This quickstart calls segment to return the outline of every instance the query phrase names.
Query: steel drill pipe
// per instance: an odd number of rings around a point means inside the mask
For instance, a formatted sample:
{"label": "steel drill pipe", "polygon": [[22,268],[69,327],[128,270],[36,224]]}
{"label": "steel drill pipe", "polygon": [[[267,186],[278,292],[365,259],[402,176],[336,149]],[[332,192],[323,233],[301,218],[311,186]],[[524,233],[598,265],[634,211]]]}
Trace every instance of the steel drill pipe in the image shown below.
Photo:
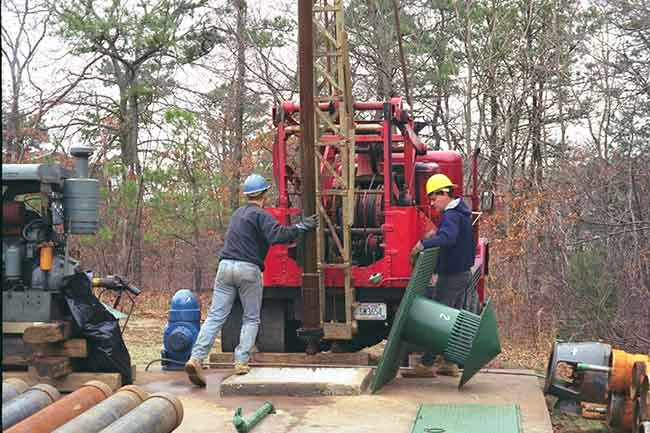
{"label": "steel drill pipe", "polygon": [[10,378],[2,382],[2,402],[3,404],[23,393],[29,388],[29,385],[24,381],[18,378]]}
{"label": "steel drill pipe", "polygon": [[96,433],[107,427],[118,419],[122,417],[146,400],[149,396],[147,392],[134,385],[129,385],[121,388],[114,394],[55,430],[51,433]]}
{"label": "steel drill pipe", "polygon": [[637,362],[650,362],[650,355],[636,354],[631,354],[621,350],[613,349],[611,357],[611,370],[609,380],[609,391],[617,393],[625,393],[629,392],[632,376],[632,371],[633,365]]}
{"label": "steel drill pipe", "polygon": [[182,404],[178,398],[168,393],[161,392],[153,394],[140,405],[101,431],[101,433],[169,433],[179,426],[183,418],[183,408]]}
{"label": "steel drill pipe", "polygon": [[89,381],[75,391],[36,413],[16,424],[4,433],[49,433],[76,417],[105,399],[113,393],[111,387],[104,383],[99,381]]}
{"label": "steel drill pipe", "polygon": [[7,403],[2,405],[2,430],[4,431],[53,403],[60,398],[60,393],[52,386],[45,384],[39,384],[30,388]]}

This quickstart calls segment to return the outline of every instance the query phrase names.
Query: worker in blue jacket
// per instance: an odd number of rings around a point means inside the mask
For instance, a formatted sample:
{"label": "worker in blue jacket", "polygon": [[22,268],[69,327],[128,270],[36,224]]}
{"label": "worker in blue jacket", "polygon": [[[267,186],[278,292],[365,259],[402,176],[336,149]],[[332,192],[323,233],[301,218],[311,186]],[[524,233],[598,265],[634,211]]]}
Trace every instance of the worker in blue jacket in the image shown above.
{"label": "worker in blue jacket", "polygon": [[291,226],[280,225],[274,217],[263,209],[265,204],[270,186],[264,177],[253,173],[244,181],[244,192],[248,202],[236,210],[232,216],[225,238],[224,246],[219,256],[220,260],[214,284],[213,296],[207,319],[203,324],[192,350],[191,357],[184,367],[191,382],[198,386],[206,386],[205,378],[202,372],[202,361],[206,358],[214,343],[216,337],[229,315],[238,294],[243,308],[242,326],[240,334],[240,342],[234,353],[236,374],[245,374],[249,372],[250,352],[255,343],[259,327],[263,293],[262,273],[264,269],[264,261],[270,246],[274,244],[285,244],[294,241],[301,232],[307,232],[315,229],[317,221],[315,216],[305,218],[300,222]]}
{"label": "worker in blue jacket", "polygon": [[[426,190],[432,206],[438,211],[442,213],[442,220],[435,235],[420,241],[413,248],[411,254],[411,263],[414,264],[419,253],[425,249],[436,247],[440,247],[440,252],[437,265],[437,279],[435,290],[434,300],[453,308],[474,311],[478,306],[478,298],[475,287],[471,286],[471,274],[470,269],[474,263],[475,258],[471,211],[461,198],[455,198],[452,191],[456,187],[445,174],[436,174],[427,179]],[[438,373],[457,376],[458,372],[457,366],[438,357]],[[428,368],[434,364],[433,354],[425,353],[421,361],[424,368]]]}

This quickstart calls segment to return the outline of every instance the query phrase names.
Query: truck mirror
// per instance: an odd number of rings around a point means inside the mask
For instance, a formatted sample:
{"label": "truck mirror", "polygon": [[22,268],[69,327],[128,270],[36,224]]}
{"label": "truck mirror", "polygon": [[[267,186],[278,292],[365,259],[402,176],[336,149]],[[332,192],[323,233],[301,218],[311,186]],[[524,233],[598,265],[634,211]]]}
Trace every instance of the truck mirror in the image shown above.
{"label": "truck mirror", "polygon": [[481,211],[485,212],[493,210],[494,206],[494,193],[491,191],[484,191],[481,195],[481,200],[480,205]]}

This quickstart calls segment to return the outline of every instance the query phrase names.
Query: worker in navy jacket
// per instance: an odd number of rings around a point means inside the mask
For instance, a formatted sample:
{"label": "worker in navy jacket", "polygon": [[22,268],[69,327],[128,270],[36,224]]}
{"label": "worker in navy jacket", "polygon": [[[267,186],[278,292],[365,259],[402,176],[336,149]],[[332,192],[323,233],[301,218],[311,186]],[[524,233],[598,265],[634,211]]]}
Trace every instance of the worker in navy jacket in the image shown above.
{"label": "worker in navy jacket", "polygon": [[267,198],[267,192],[270,187],[269,183],[260,175],[252,174],[244,181],[244,193],[249,201],[234,212],[226,233],[224,247],[219,255],[220,260],[214,284],[213,296],[207,319],[202,325],[193,348],[190,360],[186,363],[185,368],[191,382],[198,386],[205,386],[206,382],[202,370],[202,361],[206,358],[214,343],[216,337],[229,315],[233,304],[238,294],[243,307],[242,328],[240,334],[240,342],[234,353],[236,374],[247,374],[249,369],[250,352],[255,343],[259,326],[263,292],[262,272],[264,268],[264,261],[270,246],[274,244],[285,244],[294,241],[300,233],[314,230],[317,224],[316,216],[308,217],[293,226],[280,225],[272,215],[263,209]]}
{"label": "worker in navy jacket", "polygon": [[[454,185],[448,177],[443,174],[435,174],[428,179],[426,186],[426,191],[430,199],[431,205],[442,214],[442,220],[435,235],[426,239],[419,241],[411,251],[411,261],[413,265],[419,253],[425,249],[436,247],[441,248],[436,269],[437,277],[434,300],[456,309],[464,309],[477,312],[478,306],[478,298],[475,287],[471,285],[471,268],[475,259],[471,212],[461,198],[455,198],[453,194]],[[438,373],[458,376],[458,367],[454,364],[445,361],[438,357]],[[426,353],[422,358],[422,365],[426,368],[433,365],[433,354]]]}

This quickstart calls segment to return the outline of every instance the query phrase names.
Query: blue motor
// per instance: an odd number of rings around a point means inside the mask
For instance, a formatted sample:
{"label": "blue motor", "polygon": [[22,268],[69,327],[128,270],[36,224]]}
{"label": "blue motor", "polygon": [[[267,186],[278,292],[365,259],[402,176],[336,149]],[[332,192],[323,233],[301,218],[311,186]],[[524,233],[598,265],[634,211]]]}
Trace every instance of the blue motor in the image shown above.
{"label": "blue motor", "polygon": [[[200,321],[201,315],[199,302],[196,296],[188,289],[181,289],[175,293],[171,301],[171,307],[169,311],[168,320],[164,334],[164,348],[161,352],[162,362],[162,366],[164,370],[174,370],[183,369],[184,363],[188,361],[190,357],[192,347],[198,335],[200,328]],[[172,363],[164,359],[176,361]]]}

